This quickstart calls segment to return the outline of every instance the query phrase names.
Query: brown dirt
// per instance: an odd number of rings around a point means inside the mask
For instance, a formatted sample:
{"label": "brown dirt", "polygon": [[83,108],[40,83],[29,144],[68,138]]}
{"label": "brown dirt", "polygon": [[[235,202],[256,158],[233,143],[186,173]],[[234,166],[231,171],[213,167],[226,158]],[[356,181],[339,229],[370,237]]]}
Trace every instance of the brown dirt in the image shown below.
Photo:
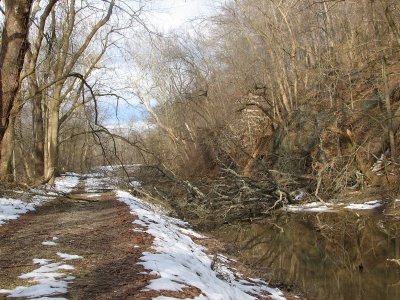
{"label": "brown dirt", "polygon": [[[137,300],[148,299],[161,295],[186,298],[199,295],[199,290],[192,288],[186,290],[182,293],[142,291],[152,278],[149,274],[139,274],[146,271],[138,263],[143,251],[150,251],[153,237],[145,233],[132,231],[134,218],[126,205],[116,200],[115,193],[103,193],[94,198],[87,197],[89,194],[75,194],[68,197],[63,197],[45,205],[33,212],[23,215],[18,219],[0,227],[0,288],[7,289],[13,289],[19,285],[27,285],[26,281],[19,279],[18,276],[38,268],[31,260],[37,258],[53,259],[59,261],[56,252],[80,255],[83,259],[66,262],[76,267],[70,273],[77,278],[69,285],[68,294],[62,296],[70,299],[133,299]],[[45,246],[41,243],[46,240],[51,241],[53,237],[58,237],[57,246]],[[0,299],[6,296],[0,294]]]}

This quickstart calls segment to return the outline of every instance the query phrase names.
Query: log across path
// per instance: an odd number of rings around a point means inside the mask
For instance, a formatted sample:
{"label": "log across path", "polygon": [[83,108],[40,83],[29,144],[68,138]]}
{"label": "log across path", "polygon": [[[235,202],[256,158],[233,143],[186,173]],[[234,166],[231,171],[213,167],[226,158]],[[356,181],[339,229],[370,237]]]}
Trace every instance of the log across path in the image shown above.
{"label": "log across path", "polygon": [[[202,299],[241,300],[240,294],[231,293],[223,294],[213,293],[202,290],[202,284],[196,286],[184,283],[176,274],[177,279],[170,281],[177,284],[178,288],[172,288],[166,284],[158,282],[158,288],[152,289],[147,288],[153,280],[160,277],[164,272],[150,272],[143,267],[143,253],[155,253],[153,245],[155,237],[144,230],[134,230],[133,223],[142,224],[144,220],[139,220],[138,216],[132,213],[132,208],[122,202],[114,191],[87,192],[82,181],[72,193],[57,198],[24,215],[0,227],[0,299],[11,297],[15,299],[168,299]],[[279,291],[270,288],[264,289],[262,294],[256,296],[255,289],[249,288],[248,299],[270,299],[271,293],[273,299],[284,299]],[[199,276],[208,277],[208,273],[201,270],[192,270]],[[148,224],[157,222],[146,217]],[[187,250],[195,252],[197,248]],[[222,285],[222,290],[227,289]]]}

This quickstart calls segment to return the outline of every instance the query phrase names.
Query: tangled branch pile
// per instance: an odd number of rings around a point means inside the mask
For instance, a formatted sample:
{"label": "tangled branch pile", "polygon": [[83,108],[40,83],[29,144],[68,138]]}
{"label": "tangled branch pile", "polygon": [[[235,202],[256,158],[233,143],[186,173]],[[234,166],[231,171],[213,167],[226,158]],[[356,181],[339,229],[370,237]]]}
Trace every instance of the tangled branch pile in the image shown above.
{"label": "tangled branch pile", "polygon": [[139,95],[153,123],[153,128],[144,135],[144,141],[152,153],[145,158],[151,163],[160,165],[202,192],[196,193],[189,187],[189,197],[175,193],[176,186],[169,188],[169,199],[179,202],[180,210],[198,219],[210,214],[222,219],[250,217],[283,205],[300,193],[322,200],[350,190],[362,190],[368,187],[391,188],[400,180],[396,154],[399,147],[400,111],[399,53],[400,49],[400,4],[395,0],[327,1],[270,1],[240,0],[226,3],[214,17],[204,23],[199,22],[194,25],[195,34],[191,37],[174,35],[172,39],[159,39],[151,59],[140,65],[155,85]]}

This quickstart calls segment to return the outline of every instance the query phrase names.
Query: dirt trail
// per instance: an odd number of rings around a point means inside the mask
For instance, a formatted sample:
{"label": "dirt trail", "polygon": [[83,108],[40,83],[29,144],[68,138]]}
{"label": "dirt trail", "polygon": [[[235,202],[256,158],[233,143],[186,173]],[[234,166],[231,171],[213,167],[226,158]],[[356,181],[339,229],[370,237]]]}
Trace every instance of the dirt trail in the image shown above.
{"label": "dirt trail", "polygon": [[[42,265],[34,264],[33,259],[46,259],[51,261],[45,263],[44,267],[56,264],[73,266],[73,270],[60,268],[59,272],[74,277],[63,281],[68,283],[68,289],[66,293],[48,294],[49,299],[90,300],[145,300],[163,296],[181,299],[194,298],[202,293],[197,287],[186,287],[181,291],[164,291],[144,290],[155,276],[149,274],[139,263],[144,252],[152,252],[153,237],[145,232],[132,230],[140,225],[131,224],[137,217],[132,215],[127,205],[117,200],[115,192],[109,189],[102,189],[109,184],[98,179],[94,186],[91,177],[81,183],[76,190],[65,196],[61,196],[29,213],[23,215],[18,219],[10,222],[0,227],[0,289],[13,290],[19,286],[27,286],[36,284],[19,278],[20,275],[39,270]],[[213,253],[221,253],[223,248],[219,242],[213,239],[199,239],[199,243],[204,245]],[[64,261],[60,253],[79,256],[82,258],[69,261]],[[246,274],[253,274],[237,262],[237,269]],[[0,299],[9,299],[6,294],[0,292]],[[84,190],[87,183],[89,192]],[[52,282],[52,284],[57,286],[58,282]],[[28,299],[26,298],[11,298],[15,299]],[[46,244],[42,242],[51,242]],[[291,297],[286,299],[295,299]]]}
{"label": "dirt trail", "polygon": [[[60,260],[56,253],[59,252],[83,256],[83,259],[75,260],[71,264],[76,268],[71,271],[71,275],[76,277],[73,283],[69,285],[68,293],[61,296],[70,299],[150,299],[157,295],[153,292],[140,292],[148,284],[151,276],[139,273],[146,271],[137,263],[143,251],[148,251],[152,241],[152,237],[145,233],[134,232],[132,222],[135,218],[129,211],[127,206],[116,200],[115,194],[111,192],[95,194],[83,193],[82,189],[66,197],[62,197],[39,208],[34,212],[22,216],[18,219],[0,227],[0,288],[7,289],[12,289],[20,285],[27,285],[27,281],[22,280],[17,277],[39,267],[31,262],[35,258],[40,258]],[[42,245],[42,241],[52,241],[53,237],[57,237],[57,245],[51,246]],[[0,293],[0,299],[6,295]]]}

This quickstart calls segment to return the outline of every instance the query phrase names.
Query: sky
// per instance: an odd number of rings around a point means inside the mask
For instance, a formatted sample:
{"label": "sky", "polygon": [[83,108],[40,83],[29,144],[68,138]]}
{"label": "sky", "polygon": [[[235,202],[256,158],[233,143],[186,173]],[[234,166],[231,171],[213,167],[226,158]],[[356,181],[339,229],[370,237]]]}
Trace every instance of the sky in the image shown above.
{"label": "sky", "polygon": [[[151,27],[162,34],[166,34],[173,30],[186,31],[190,30],[189,22],[192,20],[215,14],[218,6],[223,0],[152,0],[147,7],[146,22],[150,22]],[[105,124],[110,127],[120,127],[132,126],[132,119],[138,123],[138,127],[142,128],[144,119],[146,118],[146,112],[137,105],[137,100],[133,98],[128,100],[132,104],[128,104],[123,101],[119,101],[117,114],[112,111],[112,105],[109,104],[106,110],[110,112],[109,117]],[[128,76],[132,76],[132,69],[128,70],[123,70],[130,64],[119,60],[119,62],[115,61],[118,65],[117,74],[124,74]],[[116,78],[120,78],[121,75],[117,75]],[[132,107],[136,104],[136,107]]]}
{"label": "sky", "polygon": [[189,20],[210,15],[211,14],[216,11],[216,6],[220,1],[204,0],[159,0],[155,1],[152,7],[154,10],[154,15],[153,24],[161,31],[167,32],[172,29],[176,29],[180,27],[185,27],[185,26]]}

